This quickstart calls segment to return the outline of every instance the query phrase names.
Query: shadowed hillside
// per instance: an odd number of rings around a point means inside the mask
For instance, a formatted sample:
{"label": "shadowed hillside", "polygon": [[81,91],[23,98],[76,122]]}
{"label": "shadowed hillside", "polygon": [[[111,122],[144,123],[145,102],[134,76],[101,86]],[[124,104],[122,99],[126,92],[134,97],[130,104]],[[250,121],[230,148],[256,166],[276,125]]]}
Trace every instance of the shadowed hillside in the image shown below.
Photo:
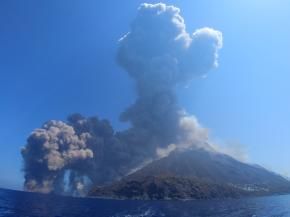
{"label": "shadowed hillside", "polygon": [[98,187],[94,188],[90,194],[91,196],[110,197],[122,199],[126,198],[135,199],[197,199],[218,198],[265,195],[280,194],[290,192],[290,182],[281,176],[267,170],[261,167],[251,165],[238,161],[227,155],[210,151],[206,151],[202,149],[196,149],[191,151],[181,152],[174,152],[169,156],[153,162],[142,169],[108,186]]}

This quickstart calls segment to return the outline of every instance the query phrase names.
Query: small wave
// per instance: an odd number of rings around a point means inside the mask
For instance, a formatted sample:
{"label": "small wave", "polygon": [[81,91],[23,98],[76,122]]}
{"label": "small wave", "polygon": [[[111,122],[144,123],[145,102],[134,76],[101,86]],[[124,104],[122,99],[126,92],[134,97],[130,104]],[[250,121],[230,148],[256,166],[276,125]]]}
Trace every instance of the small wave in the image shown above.
{"label": "small wave", "polygon": [[157,212],[151,208],[148,208],[140,207],[135,210],[131,210],[116,214],[117,215],[111,216],[114,217],[159,217],[164,216],[166,215],[158,212]]}

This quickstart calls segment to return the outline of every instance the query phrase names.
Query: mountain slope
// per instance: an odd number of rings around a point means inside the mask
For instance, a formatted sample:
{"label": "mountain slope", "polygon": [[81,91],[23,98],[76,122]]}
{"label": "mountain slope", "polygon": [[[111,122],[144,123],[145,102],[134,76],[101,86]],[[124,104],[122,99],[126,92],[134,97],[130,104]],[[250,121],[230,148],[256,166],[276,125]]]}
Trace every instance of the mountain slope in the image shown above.
{"label": "mountain slope", "polygon": [[175,152],[168,156],[159,160],[155,161],[134,173],[111,185],[102,187],[97,187],[91,191],[90,196],[96,196],[122,198],[149,199],[191,199],[208,198],[231,197],[235,197],[251,195],[263,195],[287,193],[290,192],[290,182],[282,177],[261,167],[247,164],[236,160],[230,156],[216,152],[199,149],[183,152]]}

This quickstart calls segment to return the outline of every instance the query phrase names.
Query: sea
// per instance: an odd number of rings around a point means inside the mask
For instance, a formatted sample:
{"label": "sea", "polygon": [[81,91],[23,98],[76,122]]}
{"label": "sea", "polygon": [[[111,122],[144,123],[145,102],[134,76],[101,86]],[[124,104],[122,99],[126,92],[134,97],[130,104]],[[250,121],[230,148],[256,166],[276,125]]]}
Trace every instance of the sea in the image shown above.
{"label": "sea", "polygon": [[0,217],[202,217],[206,216],[223,217],[290,217],[290,195],[236,199],[210,200],[180,201],[151,201],[117,200],[90,198],[77,198],[52,195],[48,195],[0,189]]}

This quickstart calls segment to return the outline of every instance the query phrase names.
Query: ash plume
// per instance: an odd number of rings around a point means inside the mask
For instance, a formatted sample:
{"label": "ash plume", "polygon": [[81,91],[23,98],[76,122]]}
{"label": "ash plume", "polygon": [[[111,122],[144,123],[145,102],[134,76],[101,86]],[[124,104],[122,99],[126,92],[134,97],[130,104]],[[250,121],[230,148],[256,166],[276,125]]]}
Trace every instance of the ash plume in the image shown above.
{"label": "ash plume", "polygon": [[88,149],[86,143],[90,136],[86,133],[82,134],[78,136],[72,127],[60,121],[53,121],[53,120],[46,123],[39,129],[34,130],[29,137],[27,141],[27,145],[22,149],[22,153],[25,163],[25,187],[32,191],[37,191],[45,193],[51,192],[56,185],[56,183],[60,186],[58,182],[61,182],[64,175],[63,171],[68,170],[74,167],[74,165],[85,162],[89,159],[94,157],[92,150]]}
{"label": "ash plume", "polygon": [[164,4],[143,4],[139,7],[137,15],[131,25],[130,31],[119,40],[119,48],[117,54],[117,62],[135,82],[137,95],[135,103],[128,107],[120,116],[121,121],[130,122],[130,126],[127,130],[115,132],[108,120],[102,120],[96,117],[86,118],[79,114],[70,115],[65,123],[60,121],[50,121],[32,132],[22,153],[24,159],[25,189],[32,191],[64,193],[79,195],[84,194],[92,184],[102,184],[113,181],[133,171],[148,162],[167,155],[177,149],[187,149],[193,147],[199,147],[210,148],[207,130],[200,125],[195,117],[187,114],[185,110],[178,105],[175,89],[189,84],[192,79],[204,76],[210,70],[218,65],[218,50],[222,48],[222,33],[209,27],[196,30],[191,34],[187,32],[184,20],[180,14],[180,9],[173,6],[168,6]]}

